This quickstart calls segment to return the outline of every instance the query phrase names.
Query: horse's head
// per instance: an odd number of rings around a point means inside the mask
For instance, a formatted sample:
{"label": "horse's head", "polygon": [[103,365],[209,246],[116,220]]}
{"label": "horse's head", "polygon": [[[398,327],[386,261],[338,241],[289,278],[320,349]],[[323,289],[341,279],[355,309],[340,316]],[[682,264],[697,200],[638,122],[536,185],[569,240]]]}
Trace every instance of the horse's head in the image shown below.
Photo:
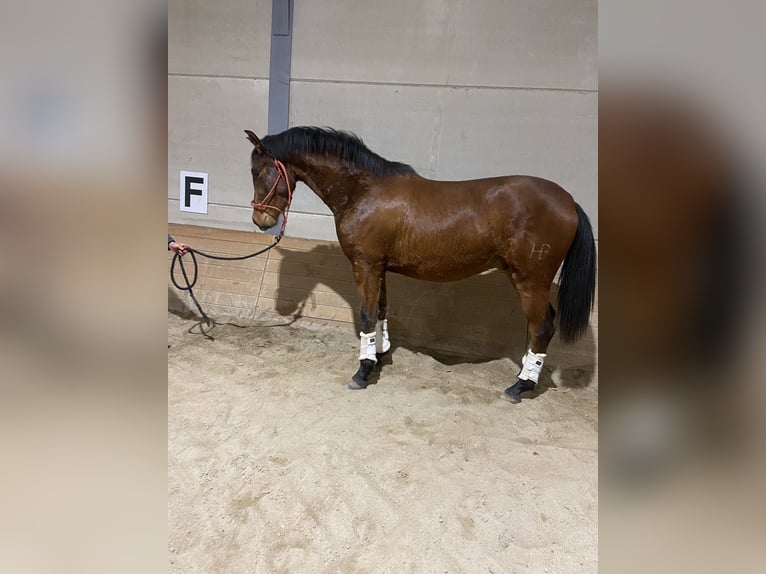
{"label": "horse's head", "polygon": [[253,207],[252,222],[262,230],[268,229],[277,224],[280,214],[284,214],[289,207],[291,197],[293,182],[288,181],[288,173],[283,164],[277,160],[252,131],[245,130],[248,139],[254,146],[251,157],[251,168],[254,190],[254,197],[251,206]]}

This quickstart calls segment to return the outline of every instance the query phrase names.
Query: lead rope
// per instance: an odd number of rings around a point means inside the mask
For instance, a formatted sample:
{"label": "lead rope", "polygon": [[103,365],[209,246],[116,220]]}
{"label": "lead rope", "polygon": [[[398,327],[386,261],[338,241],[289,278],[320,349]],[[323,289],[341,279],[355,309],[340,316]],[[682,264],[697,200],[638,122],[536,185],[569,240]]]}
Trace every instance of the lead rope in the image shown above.
{"label": "lead rope", "polygon": [[[251,202],[251,206],[263,209],[274,209],[284,216],[279,233],[272,244],[256,252],[247,255],[230,257],[214,255],[192,248],[188,248],[193,264],[193,278],[190,282],[182,257],[176,252],[173,257],[170,272],[171,281],[176,288],[181,291],[188,291],[206,325],[211,328],[215,323],[205,312],[194,294],[193,290],[198,278],[198,263],[195,253],[210,259],[230,261],[244,260],[258,256],[274,248],[281,240],[284,234],[292,198],[292,193],[286,168],[283,163],[275,159],[274,162],[278,172],[278,177],[263,201],[259,203]],[[273,194],[279,182],[284,177],[288,192],[288,203],[283,211],[276,207],[265,203]],[[185,284],[179,284],[174,275],[175,267],[178,262]],[[207,332],[200,330],[207,339],[213,339]]]}

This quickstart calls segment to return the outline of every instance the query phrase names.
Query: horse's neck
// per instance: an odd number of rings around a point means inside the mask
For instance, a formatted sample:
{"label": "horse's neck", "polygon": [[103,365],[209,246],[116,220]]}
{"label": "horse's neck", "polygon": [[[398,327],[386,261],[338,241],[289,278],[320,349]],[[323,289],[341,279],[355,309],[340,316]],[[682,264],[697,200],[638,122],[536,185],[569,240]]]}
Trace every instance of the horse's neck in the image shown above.
{"label": "horse's neck", "polygon": [[354,195],[366,186],[365,177],[354,170],[349,170],[328,160],[309,157],[304,157],[291,162],[297,180],[306,184],[330,209],[336,217],[342,216]]}

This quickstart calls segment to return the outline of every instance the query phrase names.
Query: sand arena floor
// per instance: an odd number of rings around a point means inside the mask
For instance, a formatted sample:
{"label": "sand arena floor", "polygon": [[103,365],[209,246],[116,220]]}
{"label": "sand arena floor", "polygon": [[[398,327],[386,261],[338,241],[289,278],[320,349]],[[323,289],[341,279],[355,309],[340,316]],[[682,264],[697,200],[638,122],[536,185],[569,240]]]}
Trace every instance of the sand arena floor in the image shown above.
{"label": "sand arena floor", "polygon": [[498,398],[519,369],[511,359],[476,362],[454,359],[440,361],[426,353],[395,345],[377,383],[362,391],[347,391],[343,386],[357,366],[358,338],[348,329],[317,324],[287,325],[278,318],[216,325],[212,342],[195,332],[195,321],[168,313],[168,510],[170,571],[181,573],[508,573],[527,572],[576,573],[597,571],[597,382],[577,389],[548,384],[543,393],[514,406]]}

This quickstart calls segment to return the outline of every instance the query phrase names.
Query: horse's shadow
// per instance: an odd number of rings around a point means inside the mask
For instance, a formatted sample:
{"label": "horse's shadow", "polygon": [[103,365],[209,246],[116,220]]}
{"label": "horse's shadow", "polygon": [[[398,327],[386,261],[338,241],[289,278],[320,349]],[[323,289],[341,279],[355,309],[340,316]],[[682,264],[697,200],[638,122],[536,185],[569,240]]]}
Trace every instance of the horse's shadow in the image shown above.
{"label": "horse's shadow", "polygon": [[[497,270],[454,283],[434,283],[412,279],[392,273],[387,273],[388,318],[392,341],[392,352],[386,355],[379,366],[391,364],[393,352],[399,347],[428,355],[443,364],[480,363],[509,357],[517,367],[526,350],[526,320],[517,294],[505,273]],[[350,264],[337,244],[321,244],[306,252],[278,246],[278,285],[274,295],[276,312],[296,319],[301,317],[334,318],[343,313],[348,320],[348,306],[353,312],[355,333],[361,330],[359,314],[360,300],[354,283]],[[590,326],[584,337],[574,345],[563,345],[556,336],[550,346],[546,366],[541,377],[538,394],[554,386],[586,387],[594,380],[596,367],[594,335]],[[511,367],[508,376],[510,385],[517,371]],[[554,284],[550,300],[554,302],[558,287]]]}

